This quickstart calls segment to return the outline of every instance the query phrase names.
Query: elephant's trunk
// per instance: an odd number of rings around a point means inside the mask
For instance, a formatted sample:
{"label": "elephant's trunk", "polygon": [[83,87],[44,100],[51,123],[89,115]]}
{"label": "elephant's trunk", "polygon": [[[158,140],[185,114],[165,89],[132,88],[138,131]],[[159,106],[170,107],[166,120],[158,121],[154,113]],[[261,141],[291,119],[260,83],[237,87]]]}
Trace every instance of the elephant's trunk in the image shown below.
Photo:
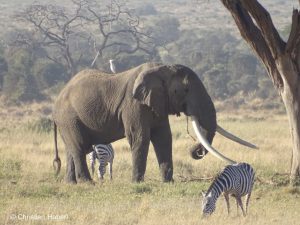
{"label": "elephant's trunk", "polygon": [[[226,157],[220,153],[215,149],[214,149],[208,141],[206,137],[207,135],[207,131],[200,126],[197,118],[193,116],[192,117],[192,124],[195,131],[197,137],[199,141],[203,146],[205,149],[218,158],[231,164],[237,163],[236,162]],[[194,151],[195,154],[197,154],[197,151]],[[201,156],[200,154],[199,156]]]}
{"label": "elephant's trunk", "polygon": [[[208,100],[204,103],[207,105],[201,105],[197,107],[193,108],[198,108],[202,109],[195,112],[197,113],[190,113],[189,116],[193,119],[191,120],[197,121],[197,123],[202,132],[207,142],[211,145],[217,128],[216,117],[216,112],[214,106],[211,101]],[[192,158],[198,160],[198,159],[202,159],[208,152],[208,151],[201,141],[200,142],[192,147],[190,151],[191,155]]]}

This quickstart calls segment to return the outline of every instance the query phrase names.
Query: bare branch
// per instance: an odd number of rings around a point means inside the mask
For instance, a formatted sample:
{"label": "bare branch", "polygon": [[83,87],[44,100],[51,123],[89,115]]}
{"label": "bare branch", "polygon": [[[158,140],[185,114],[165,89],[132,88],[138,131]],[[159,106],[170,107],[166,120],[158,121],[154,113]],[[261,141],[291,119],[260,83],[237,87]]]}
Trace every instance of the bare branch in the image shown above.
{"label": "bare branch", "polygon": [[98,4],[97,0],[71,0],[74,6],[71,10],[56,5],[48,4],[44,5],[40,4],[33,4],[26,8],[23,12],[15,17],[25,23],[27,28],[29,23],[34,31],[36,37],[30,41],[20,38],[19,45],[28,45],[33,42],[38,43],[40,47],[44,48],[47,52],[49,60],[63,63],[71,75],[77,73],[77,68],[85,54],[90,55],[91,52],[97,52],[92,64],[92,67],[99,56],[107,55],[116,56],[123,53],[130,54],[140,50],[147,54],[152,55],[156,46],[149,35],[144,34],[139,26],[139,18],[132,15],[130,11],[116,1],[112,0],[112,4],[110,4],[106,7]]}
{"label": "bare branch", "polygon": [[283,86],[283,81],[279,72],[276,65],[275,60],[272,53],[267,41],[265,40],[265,36],[263,36],[262,32],[254,23],[251,17],[247,11],[243,6],[240,1],[232,0],[221,0],[224,5],[231,13],[243,38],[245,39],[262,61],[264,65],[265,65],[269,75],[272,80],[274,85],[280,90]]}
{"label": "bare branch", "polygon": [[156,46],[155,45],[150,36],[140,31],[139,22],[139,18],[132,15],[128,9],[124,9],[123,5],[120,4],[116,1],[112,1],[111,5],[107,6],[109,14],[103,13],[96,7],[100,7],[96,3],[92,4],[93,5],[88,4],[86,10],[91,13],[92,17],[87,18],[90,21],[97,21],[98,30],[102,36],[100,43],[96,43],[97,47],[96,55],[91,65],[93,67],[98,57],[103,55],[103,51],[107,51],[110,49],[114,49],[111,57],[116,57],[120,54],[124,53],[128,54],[132,54],[138,51],[141,51],[147,54],[152,55]]}
{"label": "bare branch", "polygon": [[285,47],[285,42],[282,40],[273,23],[270,15],[268,11],[256,0],[241,0],[243,7],[249,12],[256,22],[258,26],[261,31],[261,33],[267,43],[269,47],[273,57],[276,61],[279,55],[283,54]]}
{"label": "bare branch", "polygon": [[289,54],[295,59],[299,52],[300,44],[300,12],[296,9],[293,10],[292,21],[291,30],[287,43],[285,51]]}

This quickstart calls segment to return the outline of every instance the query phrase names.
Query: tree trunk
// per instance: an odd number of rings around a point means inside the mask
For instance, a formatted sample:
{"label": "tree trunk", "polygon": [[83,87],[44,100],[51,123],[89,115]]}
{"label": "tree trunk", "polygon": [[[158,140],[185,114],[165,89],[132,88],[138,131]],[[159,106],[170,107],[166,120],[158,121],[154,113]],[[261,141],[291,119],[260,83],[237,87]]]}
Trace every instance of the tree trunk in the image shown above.
{"label": "tree trunk", "polygon": [[284,84],[282,89],[281,94],[286,110],[289,121],[290,130],[293,144],[291,165],[290,180],[292,185],[299,184],[300,170],[300,91],[299,87],[300,87],[299,73],[296,66],[295,66],[290,57],[286,56],[280,60],[279,66],[279,70],[283,73],[283,82]]}
{"label": "tree trunk", "polygon": [[281,95],[284,103],[289,121],[290,128],[293,146],[290,177],[291,184],[300,184],[300,78],[300,12],[296,9],[293,10],[291,31],[287,42],[283,41],[277,31],[267,10],[256,0],[221,0],[223,4],[230,12],[241,34],[244,39],[254,51],[265,66],[270,77],[275,87]]}
{"label": "tree trunk", "polygon": [[293,93],[290,89],[286,88],[284,95],[282,96],[286,109],[289,121],[290,128],[291,132],[293,147],[292,154],[291,167],[290,180],[292,185],[299,183],[300,169],[300,140],[299,136],[300,132],[300,113],[299,109],[300,105],[300,97],[299,93]]}

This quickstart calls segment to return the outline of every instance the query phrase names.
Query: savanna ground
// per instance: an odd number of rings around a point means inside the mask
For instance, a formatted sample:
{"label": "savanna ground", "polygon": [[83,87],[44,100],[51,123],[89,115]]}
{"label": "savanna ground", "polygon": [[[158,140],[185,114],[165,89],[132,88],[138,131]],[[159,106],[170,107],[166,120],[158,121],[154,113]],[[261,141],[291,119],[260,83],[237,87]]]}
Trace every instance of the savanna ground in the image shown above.
{"label": "savanna ground", "polygon": [[172,131],[173,135],[174,183],[166,184],[161,182],[158,167],[152,147],[149,152],[145,182],[140,184],[131,183],[131,152],[125,139],[113,144],[115,151],[115,159],[113,169],[113,181],[109,181],[107,173],[105,183],[99,183],[95,174],[96,185],[81,184],[77,185],[68,185],[63,182],[65,167],[64,146],[59,138],[59,151],[62,162],[62,170],[58,178],[54,177],[52,162],[54,155],[53,132],[46,120],[41,119],[41,115],[50,113],[49,106],[34,104],[5,109],[1,108],[0,116],[0,224],[149,224],[248,224],[300,224],[300,189],[289,187],[288,182],[291,154],[291,143],[288,128],[288,123],[285,115],[275,115],[271,112],[244,112],[218,113],[218,121],[223,127],[244,138],[258,145],[261,150],[254,150],[248,149],[216,135],[213,145],[226,155],[238,161],[249,162],[255,168],[257,178],[251,200],[248,216],[244,218],[240,212],[237,216],[235,201],[231,199],[231,215],[227,215],[226,205],[223,196],[218,200],[216,212],[208,219],[201,219],[201,191],[205,191],[212,181],[200,178],[212,178],[225,164],[210,155],[199,161],[192,160],[187,149],[194,143],[186,131],[185,117],[171,117]]}

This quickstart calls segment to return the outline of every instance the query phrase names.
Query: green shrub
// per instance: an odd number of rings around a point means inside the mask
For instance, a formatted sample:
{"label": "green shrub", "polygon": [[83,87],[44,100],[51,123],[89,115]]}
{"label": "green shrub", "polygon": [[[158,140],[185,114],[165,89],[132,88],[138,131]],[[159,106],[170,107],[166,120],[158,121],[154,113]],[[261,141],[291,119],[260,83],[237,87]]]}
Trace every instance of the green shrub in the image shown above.
{"label": "green shrub", "polygon": [[9,102],[16,102],[14,103],[36,100],[42,100],[46,97],[39,92],[36,81],[31,72],[32,66],[33,68],[34,58],[30,52],[24,49],[21,49],[8,57],[8,71],[4,78],[3,87],[3,91],[4,95]]}
{"label": "green shrub", "polygon": [[135,194],[139,194],[150,193],[152,192],[152,188],[148,185],[150,184],[137,184],[133,186],[132,191],[131,193]]}
{"label": "green shrub", "polygon": [[50,133],[48,132],[52,131],[52,120],[51,120],[48,118],[43,117],[35,121],[28,122],[26,128],[31,131],[39,133]]}
{"label": "green shrub", "polygon": [[41,90],[51,87],[63,81],[67,81],[68,79],[67,73],[64,67],[61,65],[44,60],[39,60],[41,61],[36,62],[33,69],[33,74],[37,82],[38,88]]}
{"label": "green shrub", "polygon": [[17,179],[22,176],[20,175],[21,171],[22,162],[18,160],[12,159],[1,159],[0,162],[0,179],[9,179],[9,180],[13,179]]}

